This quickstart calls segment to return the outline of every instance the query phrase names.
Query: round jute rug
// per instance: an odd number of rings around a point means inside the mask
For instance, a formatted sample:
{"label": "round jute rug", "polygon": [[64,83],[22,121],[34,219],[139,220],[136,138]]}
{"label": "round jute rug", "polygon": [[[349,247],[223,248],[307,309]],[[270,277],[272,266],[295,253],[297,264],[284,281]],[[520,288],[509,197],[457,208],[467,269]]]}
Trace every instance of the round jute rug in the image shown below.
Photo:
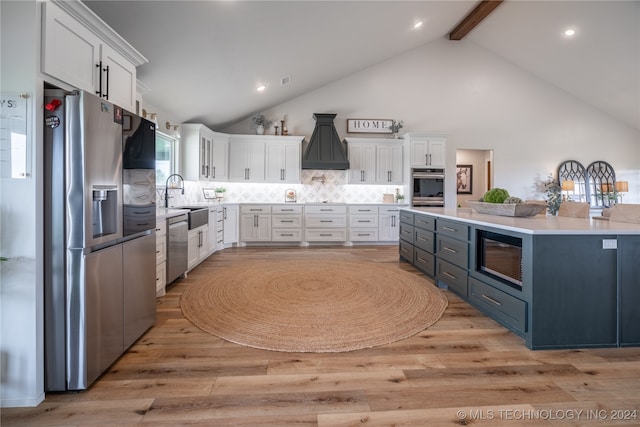
{"label": "round jute rug", "polygon": [[447,299],[437,287],[420,276],[401,270],[396,266],[369,262],[348,262],[337,260],[324,260],[320,263],[311,263],[307,260],[249,262],[244,265],[216,270],[209,279],[188,287],[182,296],[181,307],[185,317],[201,329],[231,342],[262,349],[289,352],[342,352],[371,347],[396,341],[412,336],[436,322],[447,308]]}

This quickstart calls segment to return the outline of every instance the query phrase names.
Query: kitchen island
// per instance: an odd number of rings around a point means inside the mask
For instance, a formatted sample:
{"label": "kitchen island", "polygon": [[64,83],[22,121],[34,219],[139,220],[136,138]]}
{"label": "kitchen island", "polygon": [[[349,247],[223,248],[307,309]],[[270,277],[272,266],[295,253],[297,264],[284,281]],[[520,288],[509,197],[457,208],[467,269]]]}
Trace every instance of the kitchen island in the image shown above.
{"label": "kitchen island", "polygon": [[[528,348],[537,349],[635,346],[640,344],[640,224],[539,215],[532,217],[509,217],[481,214],[469,209],[407,208],[400,211],[400,257],[433,278],[440,287],[447,288],[524,339]],[[504,260],[491,254],[499,253],[496,248],[503,250]],[[487,241],[495,245],[488,256]],[[514,266],[513,257],[518,257],[518,265]]]}

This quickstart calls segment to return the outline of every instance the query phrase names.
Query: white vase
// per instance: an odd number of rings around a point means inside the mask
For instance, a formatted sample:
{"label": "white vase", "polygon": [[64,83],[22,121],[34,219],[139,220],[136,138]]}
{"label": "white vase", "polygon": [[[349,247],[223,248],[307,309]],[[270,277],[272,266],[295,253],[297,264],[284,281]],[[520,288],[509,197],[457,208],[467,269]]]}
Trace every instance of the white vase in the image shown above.
{"label": "white vase", "polygon": [[264,127],[262,125],[258,125],[256,128],[256,134],[259,135],[263,135],[265,131]]}

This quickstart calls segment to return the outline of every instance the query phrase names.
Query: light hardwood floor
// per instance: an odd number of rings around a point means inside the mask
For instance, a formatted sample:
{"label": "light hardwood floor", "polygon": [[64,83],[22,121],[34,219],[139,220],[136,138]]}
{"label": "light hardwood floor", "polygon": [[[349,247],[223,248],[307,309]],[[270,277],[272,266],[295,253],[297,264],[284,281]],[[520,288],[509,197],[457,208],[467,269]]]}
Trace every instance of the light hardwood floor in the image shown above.
{"label": "light hardwood floor", "polygon": [[167,295],[158,299],[158,318],[156,324],[86,392],[48,394],[46,400],[36,408],[2,409],[1,426],[180,425],[224,426],[437,426],[455,425],[520,426],[640,425],[640,348],[538,351],[529,351],[521,339],[447,291],[449,307],[437,323],[414,337],[379,347],[346,353],[321,354],[272,352],[239,346],[202,332],[183,317],[179,305],[180,296],[185,288],[224,265],[249,262],[253,259],[277,259],[281,257],[304,257],[315,263],[329,257],[379,261],[420,274],[409,265],[398,262],[397,246],[370,246],[354,248],[251,248],[229,249],[216,253],[183,279],[168,288]]}

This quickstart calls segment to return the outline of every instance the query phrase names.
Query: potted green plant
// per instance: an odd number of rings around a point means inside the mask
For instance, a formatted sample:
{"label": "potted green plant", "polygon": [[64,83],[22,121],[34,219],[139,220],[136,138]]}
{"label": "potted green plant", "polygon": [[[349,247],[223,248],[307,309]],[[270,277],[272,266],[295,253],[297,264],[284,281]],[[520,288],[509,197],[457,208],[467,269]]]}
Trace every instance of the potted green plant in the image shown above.
{"label": "potted green plant", "polygon": [[396,197],[396,202],[398,203],[402,203],[404,202],[404,198],[405,198],[403,194],[397,194]]}
{"label": "potted green plant", "polygon": [[256,130],[256,134],[263,135],[267,129],[271,127],[272,121],[265,118],[264,113],[255,113],[251,119],[253,123]]}
{"label": "potted green plant", "polygon": [[227,190],[225,187],[215,187],[214,190],[216,194],[216,198],[219,199],[223,199],[225,194]]}
{"label": "potted green plant", "polygon": [[399,130],[403,128],[404,123],[401,119],[400,121],[392,120],[392,124],[389,127],[395,139],[396,137],[397,139]]}
{"label": "potted green plant", "polygon": [[559,209],[562,202],[561,191],[561,187],[554,178],[550,176],[545,184],[546,196],[545,200],[547,203],[547,207],[549,214],[554,216],[557,215]]}

